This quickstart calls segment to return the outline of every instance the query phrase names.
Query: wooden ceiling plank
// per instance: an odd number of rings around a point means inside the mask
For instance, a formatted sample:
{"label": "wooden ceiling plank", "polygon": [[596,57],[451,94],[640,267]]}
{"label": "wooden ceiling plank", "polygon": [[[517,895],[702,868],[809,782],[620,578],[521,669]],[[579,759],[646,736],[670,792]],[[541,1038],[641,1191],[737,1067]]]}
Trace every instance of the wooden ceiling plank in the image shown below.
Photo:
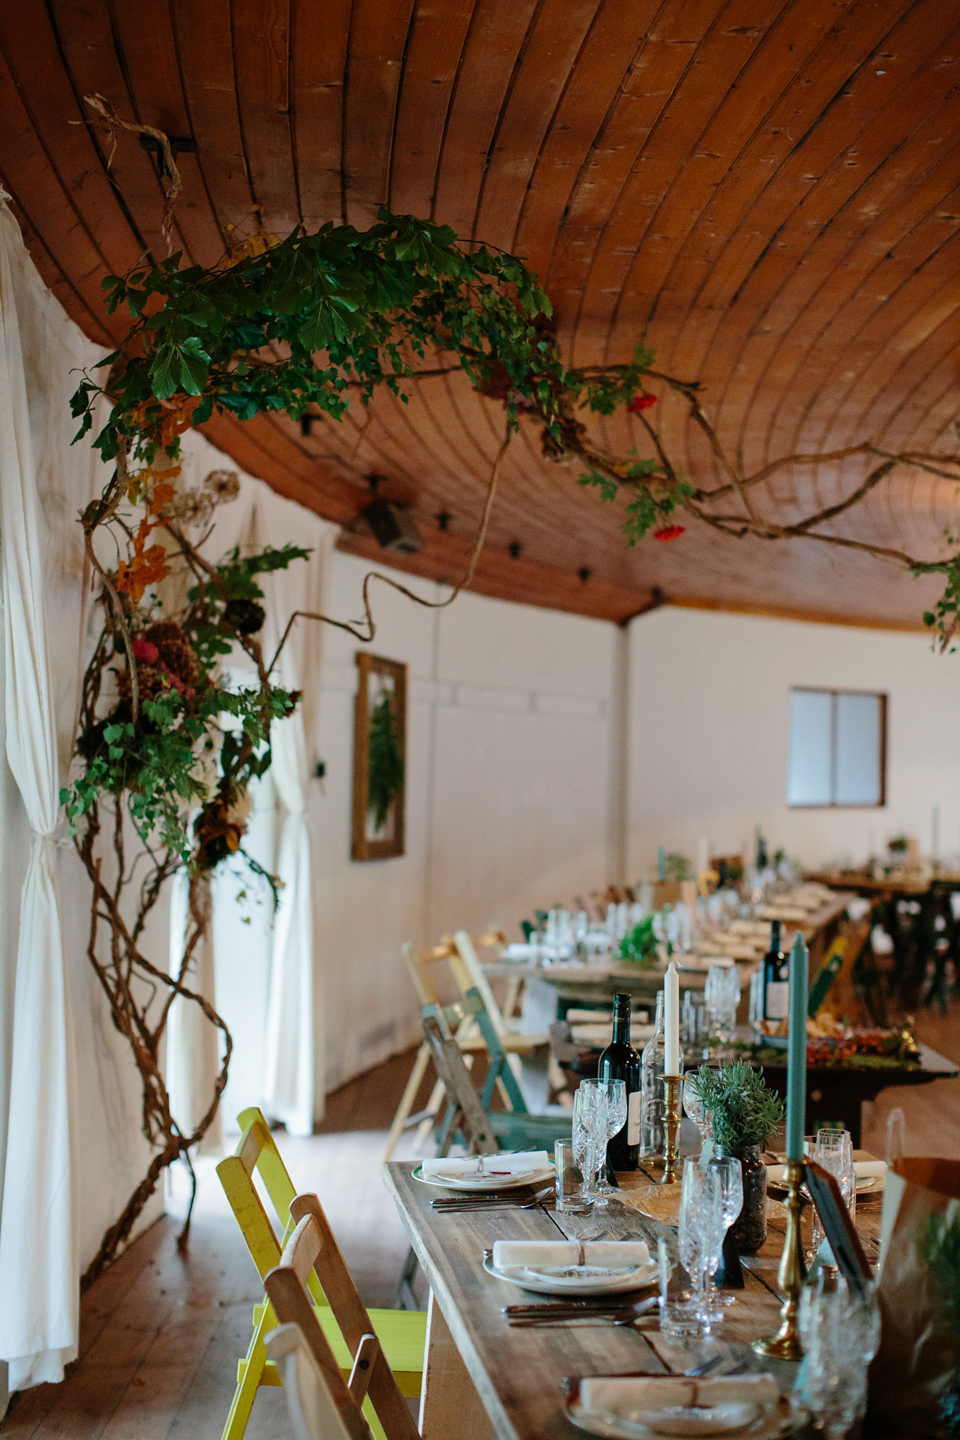
{"label": "wooden ceiling plank", "polygon": [[599,6],[545,137],[524,198],[520,220],[512,246],[540,276],[546,277],[573,193],[582,179],[609,124],[619,95],[628,80],[660,0],[606,0]]}
{"label": "wooden ceiling plank", "polygon": [[[650,601],[649,590],[611,584],[591,579],[585,584],[576,576],[492,549],[484,549],[469,591],[499,598],[508,587],[518,603],[562,610],[618,623],[635,614]],[[426,536],[425,550],[415,557],[392,556],[386,562],[382,551],[370,537],[345,532],[338,541],[338,549],[362,557],[375,565],[389,563],[390,568],[452,584],[463,575],[469,555],[469,542],[435,530]]]}
{"label": "wooden ceiling plank", "polygon": [[398,101],[389,190],[389,205],[397,213],[434,217],[437,173],[449,108],[476,0],[430,0],[416,5]]}
{"label": "wooden ceiling plank", "polygon": [[[723,0],[669,0],[659,9],[642,45],[584,175],[578,178],[547,277],[558,318],[558,332],[566,341],[573,364],[602,363],[605,347],[586,319],[584,306],[596,251],[619,200],[643,169],[646,146],[691,63],[700,38],[714,22]],[[632,244],[639,247],[648,216],[648,207],[643,206],[635,222]]]}
{"label": "wooden ceiling plank", "polygon": [[[658,232],[660,209],[677,172],[696,149],[705,124],[715,114],[771,22],[769,0],[730,0],[699,42],[679,83],[650,134],[642,158],[617,201],[597,245],[584,295],[579,324],[587,323],[607,336],[603,359],[620,359],[616,346],[632,351],[646,318],[644,303],[630,307],[630,314],[621,315],[627,300],[622,290],[631,273],[640,278],[644,265],[636,265],[639,238],[645,246]],[[643,216],[639,228],[636,217]]]}
{"label": "wooden ceiling plank", "polygon": [[173,0],[172,13],[179,70],[193,135],[197,144],[197,161],[216,219],[224,250],[238,238],[249,236],[256,226],[254,197],[248,173],[238,106],[234,65],[230,0],[205,0],[198,6],[195,0]]}
{"label": "wooden ceiling plank", "polygon": [[[820,28],[820,43],[813,49],[803,43],[802,31],[791,38],[778,27],[767,41],[792,44],[797,68],[778,100],[766,114],[717,189],[716,195],[689,240],[689,264],[684,252],[664,282],[663,291],[689,295],[691,311],[704,308],[722,312],[740,289],[759,253],[754,247],[757,225],[764,223],[772,234],[786,217],[783,198],[777,199],[779,172],[823,112],[863,59],[864,49],[882,43],[901,0],[889,0],[885,6],[854,4],[846,7],[825,35]],[[754,209],[762,199],[772,201],[773,210],[761,220]],[[751,245],[747,255],[730,254],[738,239]],[[792,21],[797,14],[794,6],[786,19]],[[814,19],[808,6],[803,13]],[[763,61],[766,43],[758,56]],[[701,261],[708,261],[705,273]]]}
{"label": "wooden ceiling plank", "polygon": [[270,487],[336,523],[346,523],[353,520],[365,502],[364,489],[335,475],[330,465],[313,461],[303,454],[271,416],[260,415],[242,423],[232,415],[216,413],[199,429],[209,440],[249,473],[263,479]]}
{"label": "wooden ceiling plank", "polygon": [[328,0],[320,6],[315,0],[293,0],[291,16],[292,56],[293,124],[295,159],[302,222],[311,233],[330,220],[340,224],[345,220],[342,171],[344,90],[351,4],[349,0]]}
{"label": "wooden ceiling plank", "polygon": [[537,10],[537,0],[477,0],[450,105],[437,173],[435,218],[453,227],[462,241],[471,240],[476,216],[476,199],[480,192],[501,109],[505,101],[532,17]]}
{"label": "wooden ceiling plank", "polygon": [[[88,94],[101,93],[114,107],[117,114],[126,119],[137,118],[113,42],[113,33],[108,11],[91,7],[80,0],[50,0],[49,11],[70,80],[83,112],[83,97]],[[151,161],[132,135],[120,132],[113,147],[95,111],[86,108],[87,117],[94,123],[101,152],[113,150],[109,173],[153,258],[159,260],[166,258],[167,245],[159,230],[164,198],[163,191]]]}
{"label": "wooden ceiling plank", "polygon": [[[752,308],[754,322],[779,295],[795,273],[798,264],[815,245],[817,236],[857,192],[864,177],[843,161],[853,136],[859,149],[872,124],[874,137],[869,170],[882,163],[897,142],[893,134],[884,142],[879,133],[889,121],[883,95],[876,95],[872,107],[861,101],[854,109],[844,103],[856,98],[850,85],[779,172],[778,181],[786,198],[793,194],[799,198],[790,214],[781,197],[779,214],[759,213],[756,204],[742,222],[758,237],[761,230],[777,236],[775,248],[768,245],[761,258],[759,252],[741,257],[742,277],[730,277],[740,293],[728,296],[727,305]],[[933,95],[928,95],[919,116],[914,111],[906,122],[907,134],[939,98],[936,91],[945,89],[941,82]],[[719,308],[724,300],[718,277],[710,292],[711,308]],[[924,31],[924,45],[935,45],[937,37]],[[772,184],[762,198],[776,200],[776,192]],[[928,57],[929,50],[914,56],[920,62]],[[895,31],[884,43],[898,43]],[[722,261],[717,266],[718,272],[727,273]],[[856,116],[854,128],[848,121]]]}
{"label": "wooden ceiling plank", "polygon": [[266,230],[283,240],[301,221],[294,160],[291,120],[290,55],[290,0],[244,0],[243,4],[232,6],[233,40],[237,96],[247,167],[260,219]]}
{"label": "wooden ceiling plank", "polygon": [[[36,0],[22,0],[19,4],[0,6],[0,47],[18,94],[49,165],[56,171],[73,207],[104,263],[113,273],[124,273],[136,262],[142,247],[106,174],[62,64],[46,9]],[[34,224],[42,223],[34,206]],[[81,263],[86,268],[90,263],[86,256]]]}
{"label": "wooden ceiling plank", "polygon": [[[806,62],[821,36],[804,0],[787,7],[763,35],[713,115],[709,116],[682,171],[667,186],[663,200],[655,212],[655,226],[643,247],[642,265],[635,262],[625,281],[616,323],[642,327],[664,313],[675,321],[677,307],[689,305],[707,272],[710,260],[691,240],[701,226],[713,233],[721,224],[721,198],[725,184],[745,148],[755,141],[758,129],[767,130],[766,117],[773,112],[796,75],[798,65]],[[674,266],[686,246],[698,254],[696,282],[678,286],[671,283]]]}
{"label": "wooden ceiling plank", "polygon": [[[886,330],[897,323],[898,299],[903,286],[936,255],[937,274],[941,283],[954,273],[942,253],[944,237],[957,231],[956,222],[946,230],[942,221],[932,220],[928,224],[918,223],[898,245],[888,233],[883,242],[892,246],[889,250],[874,249],[874,268],[858,288],[856,272],[849,277],[852,283],[844,286],[845,268],[838,265],[823,288],[823,304],[816,295],[817,307],[810,305],[808,334],[797,321],[785,332],[773,320],[771,334],[780,337],[770,359],[762,367],[755,346],[752,357],[745,351],[745,363],[755,384],[782,386],[777,412],[777,431],[772,430],[767,447],[794,449],[800,441],[799,424],[790,421],[808,408],[817,392],[824,387],[833,394],[832,374],[844,371],[844,379],[857,378],[873,348],[883,348]],[[960,154],[959,150],[951,159],[956,177]],[[906,303],[912,314],[913,301],[908,295]]]}
{"label": "wooden ceiling plank", "polygon": [[514,247],[519,218],[530,180],[557,109],[597,13],[598,0],[565,0],[560,4],[546,4],[532,24],[524,50],[495,133],[489,163],[478,196],[474,238],[510,250]]}
{"label": "wooden ceiling plank", "polygon": [[[194,138],[184,93],[170,8],[153,0],[112,0],[108,26],[103,7],[91,9],[86,0],[55,0],[63,9],[59,28],[65,44],[71,35],[70,64],[76,82],[91,75],[94,67],[111,89],[103,91],[114,103],[119,116],[150,125],[175,138]],[[183,151],[176,159],[184,184],[174,212],[173,249],[182,249],[188,262],[210,266],[222,257],[224,244],[196,157]],[[157,234],[165,197],[156,171],[134,135],[120,134],[116,151],[127,169],[117,177],[125,199],[141,228],[149,216],[155,256],[166,257],[167,243]],[[91,13],[81,24],[80,17],[85,10]],[[128,193],[127,173],[132,183]]]}
{"label": "wooden ceiling plank", "polygon": [[378,208],[388,202],[390,173],[398,95],[403,70],[414,0],[354,0],[350,32],[350,46],[347,79],[344,167],[346,182],[347,219],[360,230],[375,223]]}

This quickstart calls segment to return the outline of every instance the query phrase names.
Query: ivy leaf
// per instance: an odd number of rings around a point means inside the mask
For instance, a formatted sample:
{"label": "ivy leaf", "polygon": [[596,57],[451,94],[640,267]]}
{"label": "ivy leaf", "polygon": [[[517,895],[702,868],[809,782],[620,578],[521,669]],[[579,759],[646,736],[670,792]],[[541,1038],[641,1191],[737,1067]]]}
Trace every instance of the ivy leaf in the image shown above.
{"label": "ivy leaf", "polygon": [[201,345],[199,339],[191,337],[184,342],[181,351],[181,370],[180,381],[181,387],[187,394],[198,396],[202,394],[209,377],[209,356]]}
{"label": "ivy leaf", "polygon": [[159,400],[168,398],[176,391],[182,368],[181,353],[179,349],[171,345],[163,345],[158,348],[150,369],[153,393]]}

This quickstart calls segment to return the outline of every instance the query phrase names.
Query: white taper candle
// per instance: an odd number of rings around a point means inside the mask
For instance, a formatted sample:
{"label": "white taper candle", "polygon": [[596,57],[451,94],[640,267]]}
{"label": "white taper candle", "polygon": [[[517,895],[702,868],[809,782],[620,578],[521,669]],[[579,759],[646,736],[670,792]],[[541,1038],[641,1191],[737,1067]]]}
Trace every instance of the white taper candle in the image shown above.
{"label": "white taper candle", "polygon": [[679,976],[675,962],[671,962],[666,972],[664,990],[664,1075],[675,1076],[681,1074],[680,1053],[680,1023]]}

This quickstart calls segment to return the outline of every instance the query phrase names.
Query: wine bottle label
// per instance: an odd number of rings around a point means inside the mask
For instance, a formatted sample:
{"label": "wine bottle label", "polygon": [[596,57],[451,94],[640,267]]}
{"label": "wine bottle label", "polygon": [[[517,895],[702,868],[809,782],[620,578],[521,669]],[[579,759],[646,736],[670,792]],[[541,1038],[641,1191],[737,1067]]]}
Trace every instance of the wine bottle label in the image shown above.
{"label": "wine bottle label", "polygon": [[789,1013],[789,983],[785,981],[777,981],[767,983],[765,993],[765,1019],[776,1020],[787,1018]]}
{"label": "wine bottle label", "polygon": [[642,1092],[638,1090],[631,1093],[628,1098],[627,1137],[627,1144],[631,1146],[639,1145],[641,1134],[641,1124]]}

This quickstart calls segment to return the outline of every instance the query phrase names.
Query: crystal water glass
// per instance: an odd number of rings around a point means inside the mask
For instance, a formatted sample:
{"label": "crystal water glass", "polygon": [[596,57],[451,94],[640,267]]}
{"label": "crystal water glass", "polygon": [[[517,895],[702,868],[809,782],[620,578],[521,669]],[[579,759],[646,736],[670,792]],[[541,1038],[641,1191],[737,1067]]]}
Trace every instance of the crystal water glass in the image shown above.
{"label": "crystal water glass", "polygon": [[[718,1176],[720,1186],[725,1238],[726,1232],[739,1216],[743,1205],[742,1163],[736,1157],[712,1155],[706,1163]],[[722,1307],[733,1304],[736,1296],[730,1291],[723,1292],[715,1285],[712,1272],[707,1284],[707,1307],[712,1323],[718,1323],[722,1318]]]}
{"label": "crystal water glass", "polygon": [[[625,1080],[619,1079],[593,1081],[604,1090],[606,1098],[606,1125],[604,1138],[598,1150],[597,1159],[597,1176],[594,1194],[599,1197],[607,1197],[617,1192],[606,1180],[606,1145],[626,1122],[628,1105]],[[596,1200],[596,1204],[608,1204],[606,1198]]]}
{"label": "crystal water glass", "polygon": [[733,1038],[740,995],[740,978],[738,966],[734,963],[730,966],[711,965],[707,973],[704,992],[704,998],[711,1029],[722,1043],[726,1044]]}
{"label": "crystal water glass", "polygon": [[592,1203],[599,1203],[596,1188],[596,1174],[598,1163],[598,1156],[605,1147],[607,1140],[607,1091],[600,1081],[586,1080],[581,1082],[574,1096],[573,1132],[575,1155],[584,1175],[583,1196]]}
{"label": "crystal water glass", "polygon": [[[847,1130],[819,1129],[809,1157],[834,1176],[852,1219],[855,1215],[856,1201],[856,1183],[851,1138]],[[818,1213],[814,1208],[811,1239],[811,1259],[818,1253],[825,1239],[825,1233]]]}
{"label": "crystal water glass", "polygon": [[862,1293],[851,1288],[834,1267],[821,1266],[801,1289],[798,1318],[805,1359],[790,1403],[798,1411],[806,1410],[828,1440],[841,1440],[865,1413],[867,1398],[867,1369],[879,1345],[881,1325],[879,1309],[872,1284],[868,1284]]}
{"label": "crystal water glass", "polygon": [[697,1311],[707,1330],[711,1323],[707,1302],[707,1281],[719,1266],[726,1227],[720,1177],[715,1169],[689,1157],[684,1161],[678,1231],[678,1247],[681,1264],[694,1281]]}

